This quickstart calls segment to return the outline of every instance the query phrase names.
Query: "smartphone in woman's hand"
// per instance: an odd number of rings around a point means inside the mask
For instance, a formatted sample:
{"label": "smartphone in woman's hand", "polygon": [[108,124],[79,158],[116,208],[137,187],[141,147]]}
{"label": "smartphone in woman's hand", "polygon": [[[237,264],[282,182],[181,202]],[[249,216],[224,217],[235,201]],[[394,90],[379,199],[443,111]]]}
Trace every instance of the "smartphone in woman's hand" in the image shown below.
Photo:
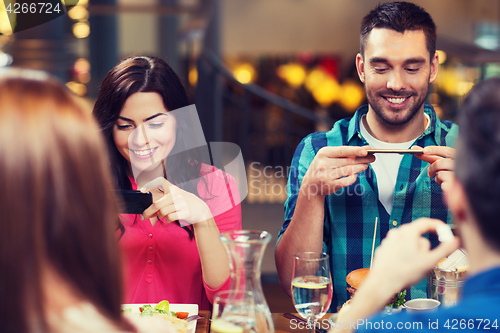
{"label": "smartphone in woman's hand", "polygon": [[139,191],[129,190],[116,190],[115,193],[120,201],[120,213],[125,214],[142,214],[145,209],[152,205],[153,201],[151,192],[143,193]]}

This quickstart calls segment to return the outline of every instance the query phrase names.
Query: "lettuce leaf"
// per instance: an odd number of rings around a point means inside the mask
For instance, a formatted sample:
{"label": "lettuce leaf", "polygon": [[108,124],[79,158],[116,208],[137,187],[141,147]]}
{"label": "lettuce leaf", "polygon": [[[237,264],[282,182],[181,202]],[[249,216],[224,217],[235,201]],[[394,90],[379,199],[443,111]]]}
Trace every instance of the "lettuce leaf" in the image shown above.
{"label": "lettuce leaf", "polygon": [[403,305],[406,301],[405,298],[406,294],[406,290],[401,291],[403,292],[398,293],[396,302],[386,305],[394,308],[398,308],[398,307]]}
{"label": "lettuce leaf", "polygon": [[[152,305],[148,304],[142,306],[142,312],[139,314],[142,316],[151,316],[155,314],[163,314],[168,315],[173,317],[177,317],[176,313],[172,311],[168,311],[169,307],[169,305],[167,301],[163,301],[159,303],[158,304],[158,305],[154,307]],[[162,302],[166,302],[167,303],[162,303]]]}

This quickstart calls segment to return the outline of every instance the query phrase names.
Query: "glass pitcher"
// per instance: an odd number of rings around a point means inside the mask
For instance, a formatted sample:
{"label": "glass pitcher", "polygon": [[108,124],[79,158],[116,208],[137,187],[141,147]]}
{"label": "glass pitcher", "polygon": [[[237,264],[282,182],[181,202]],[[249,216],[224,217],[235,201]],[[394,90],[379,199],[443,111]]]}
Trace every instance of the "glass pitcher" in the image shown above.
{"label": "glass pitcher", "polygon": [[248,230],[237,230],[221,233],[220,238],[228,254],[231,275],[230,285],[230,289],[251,291],[254,295],[255,311],[257,321],[256,330],[258,333],[268,332],[274,333],[274,326],[269,308],[265,299],[261,283],[261,263],[265,249],[272,236],[267,231]]}

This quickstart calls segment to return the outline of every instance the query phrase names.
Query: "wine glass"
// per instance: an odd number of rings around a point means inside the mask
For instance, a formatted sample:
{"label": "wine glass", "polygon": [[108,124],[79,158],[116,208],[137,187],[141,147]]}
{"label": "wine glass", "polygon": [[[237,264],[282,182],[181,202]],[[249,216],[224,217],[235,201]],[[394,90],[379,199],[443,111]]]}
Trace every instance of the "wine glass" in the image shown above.
{"label": "wine glass", "polygon": [[332,284],[329,267],[329,257],[326,253],[308,252],[294,254],[292,285],[293,304],[300,316],[307,320],[307,326],[311,333],[315,331],[316,321],[323,316],[328,310],[332,300]]}
{"label": "wine glass", "polygon": [[216,293],[214,297],[212,319],[211,327],[210,331],[216,333],[253,333],[257,332],[256,327],[256,322],[254,298],[253,292],[241,290],[227,290]]}

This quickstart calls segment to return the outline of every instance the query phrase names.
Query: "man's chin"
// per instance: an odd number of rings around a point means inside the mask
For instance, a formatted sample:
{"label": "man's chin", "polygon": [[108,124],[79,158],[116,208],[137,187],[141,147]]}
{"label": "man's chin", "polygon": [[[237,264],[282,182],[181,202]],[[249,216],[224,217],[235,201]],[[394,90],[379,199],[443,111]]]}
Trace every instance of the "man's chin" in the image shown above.
{"label": "man's chin", "polygon": [[406,124],[411,120],[407,118],[401,118],[395,117],[393,118],[383,119],[384,123],[390,126],[402,126]]}
{"label": "man's chin", "polygon": [[417,112],[411,115],[411,109],[407,108],[399,110],[389,110],[385,108],[380,111],[376,111],[373,109],[376,115],[380,120],[382,122],[390,126],[400,126],[404,125],[408,123],[416,116]]}

